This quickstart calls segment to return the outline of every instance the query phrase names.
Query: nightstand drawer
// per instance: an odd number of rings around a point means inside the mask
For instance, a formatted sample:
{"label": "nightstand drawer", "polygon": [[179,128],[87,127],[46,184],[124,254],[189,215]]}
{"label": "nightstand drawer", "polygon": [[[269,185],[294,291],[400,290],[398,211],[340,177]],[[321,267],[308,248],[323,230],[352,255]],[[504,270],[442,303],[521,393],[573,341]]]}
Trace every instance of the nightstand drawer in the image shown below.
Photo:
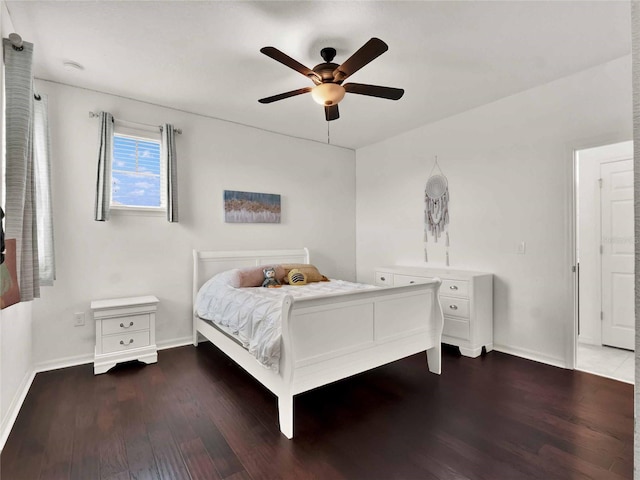
{"label": "nightstand drawer", "polygon": [[115,335],[105,336],[102,339],[102,350],[104,354],[108,353],[124,351],[147,346],[150,344],[150,334],[149,329],[145,331],[132,332]]}
{"label": "nightstand drawer", "polygon": [[404,286],[414,284],[427,283],[432,279],[429,277],[423,277],[404,275],[400,275],[396,274],[392,276],[394,277],[393,284],[395,286]]}
{"label": "nightstand drawer", "polygon": [[462,280],[455,280],[447,279],[442,281],[442,284],[440,290],[440,295],[450,295],[455,296],[468,297],[469,295],[468,281]]}
{"label": "nightstand drawer", "polygon": [[102,320],[102,334],[107,335],[119,333],[125,333],[131,331],[148,330],[150,325],[149,314],[143,314],[141,315],[137,315],[115,318],[106,319]]}
{"label": "nightstand drawer", "polygon": [[388,273],[384,272],[376,272],[375,277],[375,285],[382,286],[393,286],[393,274]]}
{"label": "nightstand drawer", "polygon": [[444,315],[447,316],[452,316],[464,318],[469,318],[469,300],[461,298],[450,297],[442,295],[439,297]]}
{"label": "nightstand drawer", "polygon": [[469,340],[470,336],[470,328],[469,321],[465,320],[452,318],[445,316],[444,321],[443,336],[448,336],[456,338],[465,340]]}

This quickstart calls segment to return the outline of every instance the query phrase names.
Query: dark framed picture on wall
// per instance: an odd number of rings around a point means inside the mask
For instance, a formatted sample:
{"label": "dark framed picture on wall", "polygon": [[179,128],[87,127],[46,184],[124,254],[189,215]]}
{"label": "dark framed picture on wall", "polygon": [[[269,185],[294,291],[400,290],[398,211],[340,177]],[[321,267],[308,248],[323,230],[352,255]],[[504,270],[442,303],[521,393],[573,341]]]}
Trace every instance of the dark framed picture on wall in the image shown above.
{"label": "dark framed picture on wall", "polygon": [[224,201],[225,223],[280,223],[281,219],[281,195],[275,194],[224,190]]}

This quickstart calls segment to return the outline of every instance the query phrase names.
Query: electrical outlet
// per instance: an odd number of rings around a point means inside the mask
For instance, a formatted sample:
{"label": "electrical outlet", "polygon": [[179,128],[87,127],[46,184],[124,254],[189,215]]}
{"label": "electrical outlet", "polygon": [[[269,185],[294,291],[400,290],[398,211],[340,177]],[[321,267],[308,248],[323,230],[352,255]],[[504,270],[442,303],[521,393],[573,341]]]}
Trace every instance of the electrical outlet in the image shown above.
{"label": "electrical outlet", "polygon": [[517,254],[525,254],[526,250],[526,242],[524,241],[522,241],[518,244],[517,249]]}
{"label": "electrical outlet", "polygon": [[85,312],[78,312],[74,313],[74,326],[84,326],[85,324]]}

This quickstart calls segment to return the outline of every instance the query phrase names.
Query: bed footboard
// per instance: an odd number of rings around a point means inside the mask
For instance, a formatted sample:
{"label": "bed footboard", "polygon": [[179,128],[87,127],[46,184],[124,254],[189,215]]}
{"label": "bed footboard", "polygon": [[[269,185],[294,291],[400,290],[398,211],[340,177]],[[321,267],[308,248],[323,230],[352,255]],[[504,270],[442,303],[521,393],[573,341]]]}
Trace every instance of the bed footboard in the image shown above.
{"label": "bed footboard", "polygon": [[293,395],[306,391],[426,350],[429,370],[437,374],[441,374],[441,338],[443,326],[443,315],[438,299],[439,279],[427,283],[409,286],[367,290],[344,294],[294,300],[291,296],[286,298],[282,319],[282,351],[287,353],[281,360],[281,374],[283,378],[283,389],[279,397],[281,431],[290,439],[293,435]]}

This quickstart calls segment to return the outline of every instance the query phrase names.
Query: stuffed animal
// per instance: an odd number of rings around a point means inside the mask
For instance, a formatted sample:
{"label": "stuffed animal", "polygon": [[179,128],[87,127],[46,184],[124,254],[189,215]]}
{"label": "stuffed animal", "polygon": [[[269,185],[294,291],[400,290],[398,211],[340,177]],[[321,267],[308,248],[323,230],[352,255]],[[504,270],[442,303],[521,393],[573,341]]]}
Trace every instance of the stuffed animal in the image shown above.
{"label": "stuffed animal", "polygon": [[267,268],[263,269],[264,277],[265,278],[262,284],[262,287],[271,288],[277,288],[282,287],[276,278],[276,270],[272,267]]}

